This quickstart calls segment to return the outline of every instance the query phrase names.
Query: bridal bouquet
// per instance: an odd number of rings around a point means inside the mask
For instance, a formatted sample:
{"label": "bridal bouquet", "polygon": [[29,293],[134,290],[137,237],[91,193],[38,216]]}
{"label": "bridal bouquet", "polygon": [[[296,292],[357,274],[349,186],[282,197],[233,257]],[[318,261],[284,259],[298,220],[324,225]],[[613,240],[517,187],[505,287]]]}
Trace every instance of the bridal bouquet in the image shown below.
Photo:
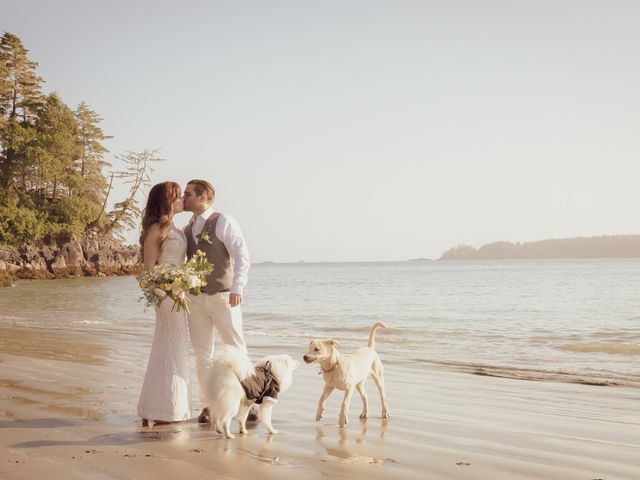
{"label": "bridal bouquet", "polygon": [[180,267],[172,265],[157,265],[151,270],[137,277],[142,293],[142,297],[146,302],[146,306],[157,309],[166,297],[171,298],[174,302],[172,310],[178,312],[182,309],[189,313],[189,301],[186,294],[191,290],[195,295],[201,294],[201,288],[206,285],[205,277],[212,272],[214,267],[206,258],[206,254],[198,249],[193,257]]}

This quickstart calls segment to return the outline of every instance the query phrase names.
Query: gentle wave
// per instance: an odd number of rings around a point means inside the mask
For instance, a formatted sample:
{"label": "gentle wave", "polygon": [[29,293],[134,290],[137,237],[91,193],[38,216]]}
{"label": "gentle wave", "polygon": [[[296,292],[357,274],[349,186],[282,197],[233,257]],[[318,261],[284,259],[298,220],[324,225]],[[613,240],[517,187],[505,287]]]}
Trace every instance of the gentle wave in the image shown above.
{"label": "gentle wave", "polygon": [[640,344],[634,343],[635,344],[615,343],[603,343],[573,343],[567,344],[557,347],[558,349],[566,351],[586,353],[601,353],[619,355],[627,355],[631,356],[640,355]]}
{"label": "gentle wave", "polygon": [[640,387],[640,375],[633,375],[610,372],[606,373],[582,373],[559,370],[539,369],[520,367],[508,367],[501,365],[495,365],[474,363],[441,361],[419,358],[413,358],[414,362],[439,366],[448,370],[455,370],[465,373],[471,373],[475,375],[533,381],[546,381],[566,383],[574,383],[599,386],[623,386]]}
{"label": "gentle wave", "polygon": [[[600,331],[589,334],[591,338],[604,339],[617,343],[623,340],[634,340],[638,339],[640,335],[640,331],[636,328],[632,329],[620,330],[612,330]],[[634,342],[628,342],[631,343],[636,343]]]}
{"label": "gentle wave", "polygon": [[[363,325],[356,327],[339,327],[342,328],[352,329],[355,331],[370,330],[373,325],[377,322],[386,323],[389,328],[392,324],[393,320],[384,318],[379,315],[371,315],[351,314],[338,316],[333,314],[313,313],[298,314],[288,313],[279,313],[264,311],[249,311],[245,310],[242,315],[249,320],[280,322],[291,322],[309,325],[315,324],[320,325],[326,324],[329,325],[336,321],[341,325],[347,322]],[[413,320],[423,321],[425,319],[421,317]],[[410,321],[412,319],[402,318],[406,321]],[[330,328],[321,326],[318,328]]]}
{"label": "gentle wave", "polygon": [[[340,332],[339,329],[327,329],[325,330],[314,327],[314,330],[309,330],[305,332],[298,332],[287,330],[264,330],[266,329],[257,330],[244,328],[245,336],[262,337],[274,339],[283,339],[292,338],[308,340],[331,338],[338,341],[366,345],[368,341],[368,335],[347,335],[345,331]],[[380,330],[376,335],[376,343],[381,344],[385,343],[393,345],[400,345],[407,346],[416,342],[400,337],[395,337],[385,336],[389,333],[386,329],[382,335]],[[370,332],[369,328],[366,333]],[[327,332],[331,332],[330,336]]]}

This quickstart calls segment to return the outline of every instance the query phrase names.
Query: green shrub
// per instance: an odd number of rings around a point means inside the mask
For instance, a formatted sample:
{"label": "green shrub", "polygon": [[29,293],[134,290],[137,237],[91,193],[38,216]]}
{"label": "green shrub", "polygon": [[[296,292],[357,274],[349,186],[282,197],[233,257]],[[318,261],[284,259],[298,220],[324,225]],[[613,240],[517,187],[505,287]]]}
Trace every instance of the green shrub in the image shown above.
{"label": "green shrub", "polygon": [[47,230],[47,226],[42,214],[37,211],[8,204],[10,205],[0,205],[0,243],[11,245],[15,245],[24,242],[33,242],[42,239],[45,235]]}

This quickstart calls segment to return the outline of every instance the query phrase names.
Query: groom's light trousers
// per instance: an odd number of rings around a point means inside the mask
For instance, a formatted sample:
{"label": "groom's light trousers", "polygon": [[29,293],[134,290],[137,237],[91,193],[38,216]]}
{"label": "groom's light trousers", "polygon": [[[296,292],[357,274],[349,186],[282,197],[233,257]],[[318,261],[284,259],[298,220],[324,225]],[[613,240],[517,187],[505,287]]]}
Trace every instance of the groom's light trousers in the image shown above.
{"label": "groom's light trousers", "polygon": [[203,293],[197,296],[190,295],[190,312],[188,316],[189,333],[194,354],[196,373],[200,390],[200,401],[204,400],[203,395],[208,367],[213,357],[214,349],[214,333],[217,331],[223,344],[234,346],[246,350],[246,345],[243,338],[242,327],[242,314],[240,306],[232,308],[229,304],[229,292],[221,292],[211,295]]}

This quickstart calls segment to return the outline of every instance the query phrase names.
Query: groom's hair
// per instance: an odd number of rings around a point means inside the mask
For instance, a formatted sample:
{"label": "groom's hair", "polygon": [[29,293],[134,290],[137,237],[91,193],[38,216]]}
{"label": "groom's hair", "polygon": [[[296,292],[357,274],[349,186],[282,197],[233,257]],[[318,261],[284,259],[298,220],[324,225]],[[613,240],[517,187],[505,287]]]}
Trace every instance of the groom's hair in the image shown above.
{"label": "groom's hair", "polygon": [[200,196],[204,193],[209,201],[213,201],[215,196],[215,192],[214,188],[211,183],[204,180],[196,179],[188,181],[187,185],[192,185],[197,195]]}

